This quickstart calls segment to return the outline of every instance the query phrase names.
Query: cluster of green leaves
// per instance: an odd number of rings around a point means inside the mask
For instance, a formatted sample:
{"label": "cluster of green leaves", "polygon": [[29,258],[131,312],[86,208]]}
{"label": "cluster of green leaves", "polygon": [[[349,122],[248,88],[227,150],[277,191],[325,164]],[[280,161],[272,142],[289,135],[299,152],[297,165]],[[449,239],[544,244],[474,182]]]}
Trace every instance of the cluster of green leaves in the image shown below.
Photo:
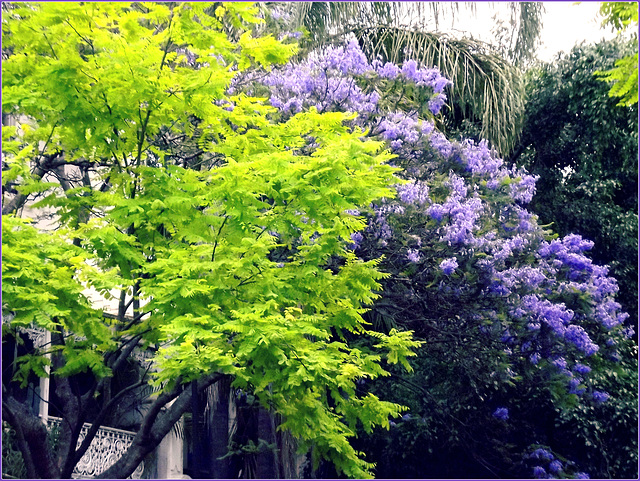
{"label": "cluster of green leaves", "polygon": [[[138,165],[149,157],[150,141],[163,127],[172,126],[177,133],[188,121],[190,114],[205,118],[219,117],[218,135],[231,135],[230,126],[222,127],[227,116],[210,99],[220,99],[235,72],[229,67],[236,65],[246,68],[254,62],[264,66],[285,60],[296,48],[275,42],[270,36],[258,41],[245,32],[237,43],[229,41],[224,30],[225,20],[251,20],[255,9],[249,4],[232,4],[222,7],[198,2],[173,5],[159,3],[137,4],[108,3],[104,4],[54,4],[45,8],[24,4],[10,11],[8,21],[3,24],[4,46],[13,54],[3,65],[3,113],[26,115],[35,126],[24,138],[24,142],[36,146],[38,141],[47,142],[46,149],[64,151],[67,161],[81,158],[91,161],[110,159],[124,167],[135,161]],[[183,50],[187,47],[196,58],[196,68],[190,66]],[[43,91],[50,95],[51,101],[42,100]]]}
{"label": "cluster of green leaves", "polygon": [[[3,113],[28,117],[29,128],[6,130],[10,145],[10,179],[47,195],[36,206],[54,208],[64,229],[43,233],[12,215],[3,216],[3,310],[17,314],[9,330],[32,322],[62,335],[51,349],[65,360],[53,375],[68,376],[90,369],[98,376],[110,376],[102,357],[134,339],[143,347],[162,346],[156,357],[155,383],[165,389],[215,372],[233,375],[234,386],[253,393],[264,406],[282,414],[285,428],[350,477],[369,477],[371,467],[348,442],[360,425],[368,432],[375,426],[388,427],[389,417],[398,416],[404,408],[355,391],[356,380],[386,375],[381,362],[405,364],[418,344],[405,333],[375,334],[377,347],[357,349],[346,338],[367,333],[363,315],[379,287],[378,261],[361,262],[347,249],[349,236],[364,227],[364,219],[349,213],[379,198],[393,196],[394,171],[380,143],[363,140],[363,132],[346,126],[350,115],[306,112],[279,124],[263,99],[225,93],[236,71],[286,61],[296,47],[241,32],[236,43],[229,40],[227,30],[241,31],[259,20],[252,4],[136,3],[16,4],[3,23],[4,46],[11,54],[3,64]],[[52,158],[64,167],[85,169],[84,183],[57,189],[29,171],[34,164],[47,169]],[[83,291],[92,287],[107,298],[121,296],[118,319],[107,319],[92,308]],[[182,163],[166,145],[171,136],[180,136],[203,161],[195,164]],[[42,350],[26,358],[25,369],[44,377],[47,359]],[[125,316],[128,303],[135,306],[133,319]],[[315,147],[302,149],[313,138]]]}
{"label": "cluster of green leaves", "polygon": [[[90,370],[98,376],[111,375],[103,364],[103,354],[114,349],[115,345],[109,326],[102,317],[102,313],[92,308],[84,292],[85,288],[83,280],[100,289],[108,287],[108,273],[102,273],[86,265],[87,255],[83,250],[69,244],[63,232],[41,233],[29,224],[27,220],[11,216],[2,217],[2,280],[3,311],[10,311],[13,317],[10,323],[3,325],[3,335],[16,335],[16,328],[34,326],[54,332],[61,330],[75,335],[79,339],[70,339],[64,346],[45,346],[45,352],[61,351],[67,361],[59,373],[69,375]],[[21,357],[16,379],[25,387],[30,371],[41,377],[49,376],[45,369],[51,361],[40,352]]]}
{"label": "cluster of green leaves", "polygon": [[3,422],[2,441],[2,473],[3,477],[8,478],[27,479],[27,474],[23,458],[21,452],[16,447],[16,435],[15,430],[10,427],[7,422]]}
{"label": "cluster of green leaves", "polygon": [[[617,60],[614,67],[604,71],[597,71],[596,75],[602,80],[613,84],[609,92],[609,96],[619,99],[618,106],[630,106],[638,103],[638,53],[637,32],[633,32],[635,43],[635,53],[626,56]],[[635,26],[636,31],[638,26],[638,4],[634,2],[603,2],[599,11],[604,17],[603,25],[610,25],[614,29],[621,33]]]}

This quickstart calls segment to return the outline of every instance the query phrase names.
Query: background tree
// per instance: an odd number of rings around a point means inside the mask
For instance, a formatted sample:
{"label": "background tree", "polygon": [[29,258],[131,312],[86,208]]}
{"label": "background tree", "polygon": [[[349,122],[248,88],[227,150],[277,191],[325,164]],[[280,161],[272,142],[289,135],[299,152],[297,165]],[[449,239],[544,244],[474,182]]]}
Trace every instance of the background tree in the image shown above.
{"label": "background tree", "polygon": [[[356,380],[385,374],[379,360],[405,363],[414,343],[408,333],[374,334],[378,348],[355,348],[346,336],[367,333],[361,316],[378,288],[377,261],[363,262],[346,248],[348,238],[365,224],[349,212],[392,194],[393,170],[380,142],[363,141],[361,129],[348,127],[349,114],[308,111],[280,123],[261,99],[226,92],[237,71],[284,62],[296,49],[268,37],[255,38],[245,31],[234,43],[227,36],[259,21],[252,4],[154,3],[82,4],[43,3],[18,5],[4,19],[3,112],[24,120],[20,128],[3,126],[5,173],[3,199],[3,318],[3,342],[21,343],[20,328],[34,326],[51,332],[51,343],[20,355],[3,378],[3,417],[14,429],[29,477],[68,478],[118,401],[133,389],[155,387],[130,448],[118,462],[97,477],[127,477],[158,444],[202,391],[230,376],[234,388],[253,395],[263,408],[281,415],[280,428],[297,437],[302,448],[313,448],[313,461],[332,460],[337,471],[351,477],[368,477],[371,466],[348,444],[358,423],[368,431],[400,414],[401,407],[355,391]],[[31,377],[46,377],[50,368],[61,421],[56,445],[47,445],[46,427],[19,396]],[[41,200],[33,206],[54,209],[55,232],[39,232],[15,212],[36,194]],[[154,370],[143,372],[133,385],[117,387],[117,374],[136,348],[152,355]],[[91,306],[86,288],[118,301],[118,315],[105,316]],[[77,448],[83,422],[90,421],[89,433]]]}
{"label": "background tree", "polygon": [[617,60],[614,67],[606,71],[599,71],[595,73],[607,82],[614,82],[608,95],[619,98],[618,106],[630,106],[638,103],[638,57],[637,48],[638,4],[631,2],[603,2],[600,11],[604,17],[603,26],[609,25],[620,34],[629,32],[629,27],[632,27],[631,34],[635,42],[636,53],[626,56]]}

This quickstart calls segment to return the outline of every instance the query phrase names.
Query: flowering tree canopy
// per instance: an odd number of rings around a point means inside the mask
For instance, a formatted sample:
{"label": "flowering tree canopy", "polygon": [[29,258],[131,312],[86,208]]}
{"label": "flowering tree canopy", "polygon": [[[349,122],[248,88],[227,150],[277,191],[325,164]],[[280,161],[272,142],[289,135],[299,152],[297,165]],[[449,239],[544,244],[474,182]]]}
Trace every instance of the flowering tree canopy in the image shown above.
{"label": "flowering tree canopy", "polygon": [[[486,142],[450,141],[438,131],[438,114],[446,98],[447,80],[436,70],[421,67],[411,60],[401,66],[368,60],[354,40],[346,46],[325,48],[300,62],[276,69],[250,86],[256,94],[268,96],[283,120],[304,110],[355,112],[354,126],[365,128],[368,136],[386,141],[395,155],[392,164],[401,168],[395,199],[381,199],[352,215],[367,219],[366,231],[352,235],[353,251],[366,260],[384,256],[381,266],[392,275],[383,281],[383,294],[370,318],[382,329],[393,326],[413,330],[425,343],[415,362],[423,389],[435,396],[461,396],[476,405],[473,412],[458,410],[468,422],[496,424],[507,422],[517,425],[525,422],[527,401],[518,397],[528,390],[535,399],[560,409],[578,404],[597,405],[610,398],[594,380],[593,371],[606,370],[620,360],[633,330],[623,325],[627,315],[614,299],[618,286],[606,267],[595,265],[587,256],[594,243],[575,234],[560,238],[537,222],[537,217],[525,208],[534,195],[536,178],[498,158]],[[560,472],[559,462],[554,456],[520,472],[495,466],[494,474],[536,475]],[[540,434],[534,429],[526,445],[520,440],[521,458],[532,462],[531,446],[537,445]],[[447,367],[457,380],[434,378],[435,367],[425,368],[425,360]],[[583,475],[567,461],[563,473]],[[487,464],[498,462],[486,454]]]}

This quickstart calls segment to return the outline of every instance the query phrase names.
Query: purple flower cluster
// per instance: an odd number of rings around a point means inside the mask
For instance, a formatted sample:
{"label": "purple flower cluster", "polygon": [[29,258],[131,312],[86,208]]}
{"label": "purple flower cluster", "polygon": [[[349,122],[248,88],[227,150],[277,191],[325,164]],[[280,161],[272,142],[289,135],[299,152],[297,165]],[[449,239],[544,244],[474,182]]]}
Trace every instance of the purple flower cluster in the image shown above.
{"label": "purple flower cluster", "polygon": [[562,473],[565,468],[563,462],[556,458],[555,455],[545,448],[538,448],[525,457],[531,460],[532,463],[538,463],[532,467],[532,473],[535,478],[542,479],[554,479]]}
{"label": "purple flower cluster", "polygon": [[429,188],[427,184],[423,182],[415,180],[413,180],[405,184],[400,184],[397,186],[398,198],[403,202],[407,204],[412,204],[423,205],[429,201]]}
{"label": "purple flower cluster", "polygon": [[450,85],[453,83],[441,75],[438,69],[432,69],[420,68],[415,60],[408,60],[403,65],[401,69],[396,65],[388,62],[383,65],[381,61],[373,61],[372,66],[379,76],[389,79],[396,79],[400,78],[419,87],[426,86],[431,87],[434,93],[433,97],[428,102],[429,110],[435,115],[437,115],[446,101],[446,96],[443,92],[446,86]]}
{"label": "purple flower cluster", "polygon": [[415,263],[419,262],[419,261],[421,257],[419,250],[415,249],[409,249],[407,252],[407,258],[410,262]]}
{"label": "purple flower cluster", "polygon": [[503,407],[499,407],[493,412],[493,416],[498,419],[503,420],[505,421],[509,419],[509,413],[508,408]]}
{"label": "purple flower cluster", "polygon": [[416,143],[420,138],[420,132],[418,119],[401,112],[397,112],[386,116],[385,115],[378,128],[381,133],[382,138],[391,142],[391,146],[396,150],[400,148],[405,143]]}
{"label": "purple flower cluster", "polygon": [[[438,113],[447,99],[442,90],[452,82],[442,76],[437,69],[418,68],[416,61],[408,60],[401,69],[390,63],[383,65],[379,60],[369,64],[357,41],[353,40],[345,46],[329,47],[311,54],[303,61],[296,64],[290,63],[280,69],[275,69],[260,81],[271,89],[270,103],[285,114],[293,114],[314,106],[319,112],[330,111],[357,112],[362,118],[358,121],[362,123],[373,113],[378,113],[379,94],[374,90],[367,93],[358,85],[356,78],[364,75],[412,83],[419,87],[431,88],[432,95],[428,102],[430,110],[434,115]],[[393,141],[401,140],[399,136],[387,139]],[[296,36],[297,32],[290,35]]]}
{"label": "purple flower cluster", "polygon": [[271,105],[287,114],[294,114],[314,106],[319,112],[339,110],[353,112],[370,113],[376,111],[379,95],[376,91],[366,94],[357,84],[353,75],[360,75],[371,69],[370,64],[354,40],[345,47],[330,47],[319,53],[309,56],[305,62],[298,64],[289,63],[283,69],[275,69],[261,81],[271,88]]}
{"label": "purple flower cluster", "polygon": [[600,391],[595,390],[592,392],[592,396],[596,403],[602,403],[606,402],[609,398],[610,397],[608,393]]}
{"label": "purple flower cluster", "polygon": [[449,258],[451,259],[446,259],[441,262],[439,266],[443,273],[447,275],[451,275],[459,266],[456,258]]}
{"label": "purple flower cluster", "polygon": [[[496,156],[495,152],[490,149],[486,139],[476,143],[472,140],[465,140],[459,145],[460,154],[457,158],[464,168],[491,190],[497,190],[501,185],[509,186],[508,193],[514,200],[525,204],[530,202],[535,192],[535,184],[538,177],[529,175],[525,170],[514,167],[508,168],[504,165],[504,161]],[[448,157],[452,152],[441,147],[447,144],[441,139],[432,143],[437,150],[441,151],[444,157]]]}

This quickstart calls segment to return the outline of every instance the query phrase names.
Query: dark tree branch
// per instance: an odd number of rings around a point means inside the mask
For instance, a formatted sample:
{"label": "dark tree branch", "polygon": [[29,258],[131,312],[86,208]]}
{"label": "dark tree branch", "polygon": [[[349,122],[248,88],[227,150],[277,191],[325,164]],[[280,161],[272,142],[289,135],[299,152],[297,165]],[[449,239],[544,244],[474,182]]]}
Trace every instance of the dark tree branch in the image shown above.
{"label": "dark tree branch", "polygon": [[[153,403],[130,447],[119,461],[95,478],[102,479],[123,479],[131,475],[146,455],[156,448],[190,406],[192,395],[191,389],[184,389],[182,384],[178,381],[172,390],[161,393]],[[222,374],[216,373],[205,376],[198,381],[198,386],[200,393],[225,376]],[[165,411],[161,413],[161,410],[166,407]],[[173,401],[175,402],[168,406]]]}
{"label": "dark tree branch", "polygon": [[[28,195],[19,193],[7,202],[3,202],[2,211],[2,215],[10,214],[16,211],[22,207],[25,203],[27,201]],[[44,176],[47,171],[38,164],[33,170],[32,174],[36,179],[40,179]]]}
{"label": "dark tree branch", "polygon": [[134,390],[147,385],[147,381],[141,381],[128,387],[119,392],[101,409],[88,431],[82,443],[75,452],[74,467],[79,462],[86,452],[102,424],[104,419],[118,400],[120,399],[126,394]]}

